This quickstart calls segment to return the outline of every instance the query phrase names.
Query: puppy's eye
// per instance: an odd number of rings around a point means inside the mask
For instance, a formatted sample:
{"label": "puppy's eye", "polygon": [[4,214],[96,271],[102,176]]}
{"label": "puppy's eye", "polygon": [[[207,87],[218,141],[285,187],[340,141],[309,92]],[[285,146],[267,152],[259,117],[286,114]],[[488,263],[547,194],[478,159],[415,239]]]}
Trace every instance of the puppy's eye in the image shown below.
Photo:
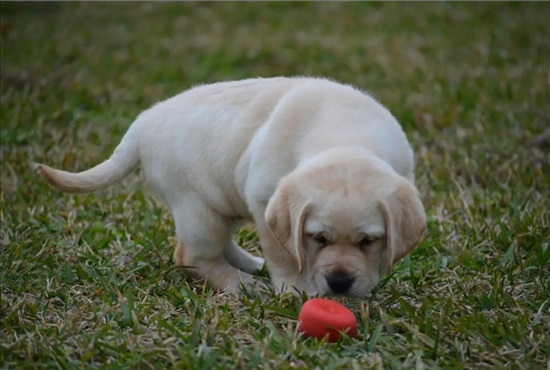
{"label": "puppy's eye", "polygon": [[367,248],[373,244],[373,243],[378,239],[370,236],[365,236],[360,240],[359,245],[360,247],[364,249]]}
{"label": "puppy's eye", "polygon": [[313,236],[312,234],[312,239],[321,247],[325,247],[328,243],[328,241],[326,237],[322,234],[314,234]]}

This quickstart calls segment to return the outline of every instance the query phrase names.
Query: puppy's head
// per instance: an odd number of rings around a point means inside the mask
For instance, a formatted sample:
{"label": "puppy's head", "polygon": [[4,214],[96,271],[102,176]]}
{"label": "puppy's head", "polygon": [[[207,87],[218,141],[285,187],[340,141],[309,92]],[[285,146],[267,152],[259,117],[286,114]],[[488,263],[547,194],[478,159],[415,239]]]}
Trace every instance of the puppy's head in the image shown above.
{"label": "puppy's head", "polygon": [[298,169],[283,179],[268,205],[266,212],[267,224],[280,245],[290,253],[299,272],[303,274],[305,285],[300,288],[311,294],[364,296],[376,286],[382,275],[390,271],[393,265],[416,247],[424,232],[426,223],[424,209],[416,189],[409,181],[399,176],[385,165],[360,156],[340,161],[336,160],[318,163]]}

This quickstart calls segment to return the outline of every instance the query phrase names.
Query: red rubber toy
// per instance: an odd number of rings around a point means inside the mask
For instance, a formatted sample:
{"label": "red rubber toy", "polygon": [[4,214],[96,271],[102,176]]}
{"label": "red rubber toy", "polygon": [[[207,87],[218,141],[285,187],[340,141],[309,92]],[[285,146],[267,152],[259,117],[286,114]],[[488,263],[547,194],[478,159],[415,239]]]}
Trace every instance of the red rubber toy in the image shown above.
{"label": "red rubber toy", "polygon": [[306,336],[311,337],[315,337],[321,339],[327,337],[329,342],[336,342],[343,334],[354,338],[357,328],[357,321],[355,316],[348,308],[337,302],[331,300],[320,298],[314,298],[305,302],[300,311],[298,318],[298,330]]}

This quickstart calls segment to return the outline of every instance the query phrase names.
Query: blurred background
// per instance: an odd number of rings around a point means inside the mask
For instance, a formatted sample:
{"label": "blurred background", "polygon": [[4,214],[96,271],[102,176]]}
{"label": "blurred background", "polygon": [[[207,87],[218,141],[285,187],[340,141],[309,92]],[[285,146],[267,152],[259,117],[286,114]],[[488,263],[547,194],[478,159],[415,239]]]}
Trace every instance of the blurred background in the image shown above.
{"label": "blurred background", "polygon": [[[547,20],[550,13],[548,4],[371,3],[74,3],[4,3],[2,7],[2,77],[3,93],[10,89],[30,89],[33,94],[41,94],[39,104],[45,104],[63,93],[65,102],[61,107],[56,101],[56,116],[48,118],[49,122],[69,124],[79,110],[94,109],[110,110],[142,108],[195,84],[259,76],[298,75],[326,76],[370,91],[395,112],[405,126],[422,130],[439,129],[454,123],[491,122],[504,128],[507,124],[484,113],[480,108],[490,100],[493,111],[544,110],[547,99],[549,49]],[[19,119],[34,118],[24,108]]]}

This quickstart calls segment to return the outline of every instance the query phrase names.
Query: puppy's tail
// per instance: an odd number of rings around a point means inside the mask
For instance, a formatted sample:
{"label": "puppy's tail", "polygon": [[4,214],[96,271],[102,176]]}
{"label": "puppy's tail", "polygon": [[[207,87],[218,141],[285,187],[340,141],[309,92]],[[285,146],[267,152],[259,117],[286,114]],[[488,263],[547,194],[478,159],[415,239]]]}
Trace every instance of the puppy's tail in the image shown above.
{"label": "puppy's tail", "polygon": [[139,155],[137,139],[132,126],[113,153],[110,158],[92,168],[82,172],[75,173],[54,169],[42,164],[35,163],[34,168],[46,183],[62,191],[72,193],[85,193],[104,188],[117,182],[123,178],[133,169],[139,164]]}

